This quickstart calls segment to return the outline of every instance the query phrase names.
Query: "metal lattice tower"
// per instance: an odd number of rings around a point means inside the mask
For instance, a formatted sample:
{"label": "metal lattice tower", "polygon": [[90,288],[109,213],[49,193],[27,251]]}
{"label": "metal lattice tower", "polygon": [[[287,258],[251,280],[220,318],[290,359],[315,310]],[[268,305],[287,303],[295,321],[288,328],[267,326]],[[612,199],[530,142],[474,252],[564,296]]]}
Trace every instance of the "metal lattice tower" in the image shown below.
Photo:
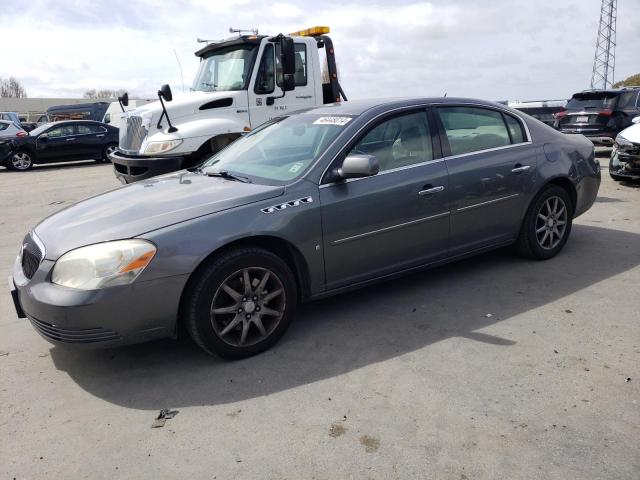
{"label": "metal lattice tower", "polygon": [[595,55],[591,80],[591,89],[605,89],[612,86],[614,82],[615,61],[616,29],[617,0],[602,0],[600,19],[597,38]]}

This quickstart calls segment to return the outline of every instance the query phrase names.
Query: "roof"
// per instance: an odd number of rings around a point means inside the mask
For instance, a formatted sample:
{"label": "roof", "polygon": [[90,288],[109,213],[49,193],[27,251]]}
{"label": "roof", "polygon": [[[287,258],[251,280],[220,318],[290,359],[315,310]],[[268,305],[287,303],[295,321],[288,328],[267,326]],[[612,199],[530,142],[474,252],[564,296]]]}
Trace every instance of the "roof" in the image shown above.
{"label": "roof", "polygon": [[248,35],[250,36],[242,36],[228,40],[226,40],[216,43],[210,43],[206,46],[199,50],[195,52],[195,55],[199,57],[203,57],[208,54],[215,51],[222,49],[239,45],[258,45],[265,36]]}
{"label": "roof", "polygon": [[504,110],[509,110],[503,105],[495,102],[483,100],[467,98],[447,97],[414,97],[412,98],[365,99],[361,100],[353,100],[314,107],[303,111],[309,113],[329,115],[341,114],[348,115],[359,115],[371,110],[378,109],[383,109],[400,108],[406,106],[425,104],[471,104],[483,106],[499,107]]}
{"label": "roof", "polygon": [[52,106],[47,109],[47,112],[62,110],[75,110],[83,108],[92,108],[98,105],[102,106],[107,105],[107,106],[111,103],[109,102],[97,101],[99,102],[93,102],[74,104],[62,105],[58,105]]}

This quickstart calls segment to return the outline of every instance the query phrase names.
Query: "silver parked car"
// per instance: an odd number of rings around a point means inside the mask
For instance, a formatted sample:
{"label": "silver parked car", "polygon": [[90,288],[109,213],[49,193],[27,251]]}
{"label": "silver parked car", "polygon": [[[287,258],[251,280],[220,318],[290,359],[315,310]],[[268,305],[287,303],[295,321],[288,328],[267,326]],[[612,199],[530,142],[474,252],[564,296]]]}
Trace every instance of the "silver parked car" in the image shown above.
{"label": "silver parked car", "polygon": [[48,217],[26,235],[10,283],[18,316],[28,317],[39,334],[56,344],[111,346],[177,335],[180,323],[204,350],[230,359],[253,355],[273,345],[285,332],[299,303],[339,293],[377,281],[512,244],[526,257],[545,261],[558,254],[569,238],[573,219],[592,207],[600,184],[600,167],[591,142],[581,135],[563,135],[545,124],[502,105],[477,100],[454,98],[421,98],[389,101],[354,101],[309,109],[273,119],[232,144],[190,172],[185,170],[135,183],[86,200]]}
{"label": "silver parked car", "polygon": [[0,120],[0,138],[18,138],[27,136],[28,134],[25,130],[17,126],[14,122],[7,120]]}

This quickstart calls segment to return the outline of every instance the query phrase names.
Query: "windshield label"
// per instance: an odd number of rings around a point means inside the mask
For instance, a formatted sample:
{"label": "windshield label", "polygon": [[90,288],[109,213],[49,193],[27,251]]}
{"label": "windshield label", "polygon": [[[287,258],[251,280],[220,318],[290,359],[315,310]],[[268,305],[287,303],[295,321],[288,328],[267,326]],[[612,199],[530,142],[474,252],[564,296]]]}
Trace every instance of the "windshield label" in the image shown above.
{"label": "windshield label", "polygon": [[297,173],[304,165],[304,163],[302,162],[297,162],[291,166],[289,170],[292,173]]}
{"label": "windshield label", "polygon": [[322,125],[332,125],[343,126],[353,119],[350,117],[341,117],[331,116],[329,117],[321,117],[314,121],[313,124]]}

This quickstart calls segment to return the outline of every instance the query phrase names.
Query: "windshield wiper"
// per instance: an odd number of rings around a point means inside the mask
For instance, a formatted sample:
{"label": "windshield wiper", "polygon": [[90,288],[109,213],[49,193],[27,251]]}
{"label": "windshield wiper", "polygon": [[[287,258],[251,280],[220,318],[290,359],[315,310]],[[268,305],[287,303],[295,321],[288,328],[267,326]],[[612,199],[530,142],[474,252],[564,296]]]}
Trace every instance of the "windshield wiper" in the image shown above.
{"label": "windshield wiper", "polygon": [[239,181],[245,183],[252,183],[250,179],[247,177],[231,173],[229,171],[223,170],[218,171],[216,170],[209,170],[203,169],[202,171],[208,176],[215,176],[230,180],[234,180]]}

